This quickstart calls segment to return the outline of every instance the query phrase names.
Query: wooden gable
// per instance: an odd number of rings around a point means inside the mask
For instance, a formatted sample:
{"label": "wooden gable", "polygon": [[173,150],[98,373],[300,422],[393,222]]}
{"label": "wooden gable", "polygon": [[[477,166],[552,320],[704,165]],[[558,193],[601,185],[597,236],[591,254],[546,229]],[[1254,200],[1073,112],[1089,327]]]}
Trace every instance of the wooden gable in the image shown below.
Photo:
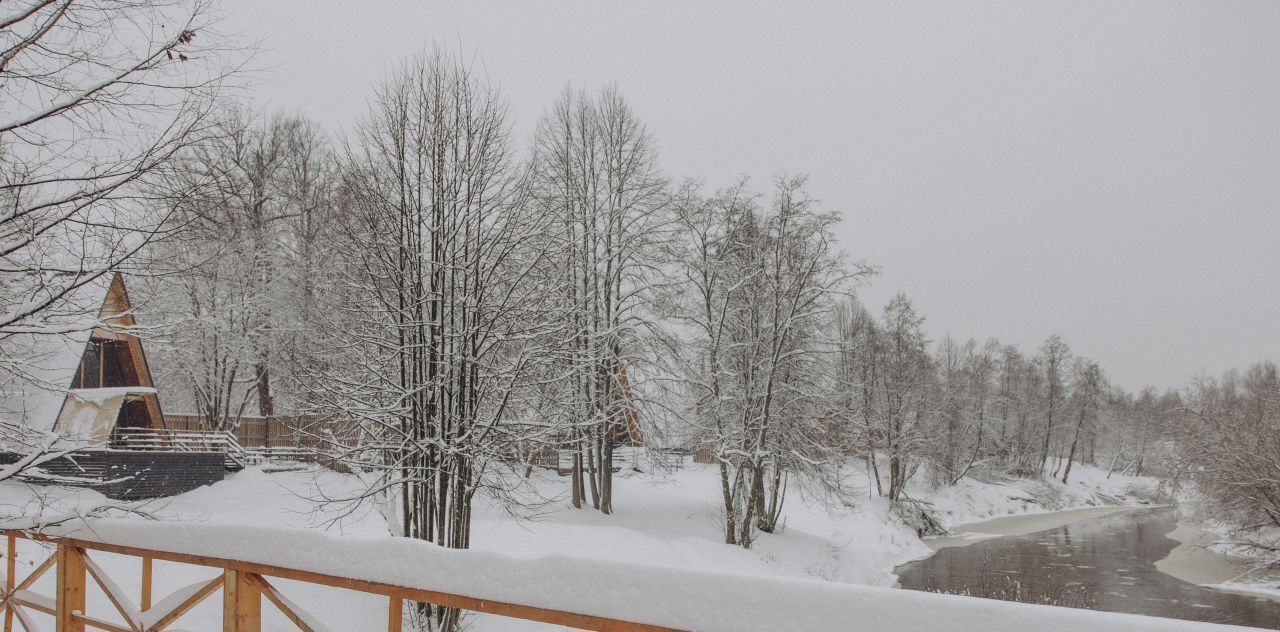
{"label": "wooden gable", "polygon": [[[124,426],[140,428],[161,429],[165,427],[158,396],[154,391],[154,383],[144,352],[142,340],[128,330],[137,324],[122,274],[116,272],[111,281],[98,313],[98,320],[103,325],[92,330],[70,387],[71,393],[67,396],[83,399],[85,395],[97,390],[134,388],[151,390],[131,395],[119,406],[118,421]],[[65,400],[60,419],[68,413],[68,404]]]}

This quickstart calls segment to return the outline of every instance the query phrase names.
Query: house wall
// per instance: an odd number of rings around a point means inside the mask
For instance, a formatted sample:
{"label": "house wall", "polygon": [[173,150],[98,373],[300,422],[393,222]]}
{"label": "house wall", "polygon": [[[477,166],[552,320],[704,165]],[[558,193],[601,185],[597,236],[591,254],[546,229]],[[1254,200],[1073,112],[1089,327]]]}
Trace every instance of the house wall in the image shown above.
{"label": "house wall", "polygon": [[[223,480],[225,472],[224,455],[217,453],[107,451],[84,451],[70,454],[43,464],[40,468],[49,475],[92,480],[83,482],[59,483],[71,486],[92,488],[113,499],[134,500],[171,496]],[[16,462],[22,455],[0,452],[0,466]]]}

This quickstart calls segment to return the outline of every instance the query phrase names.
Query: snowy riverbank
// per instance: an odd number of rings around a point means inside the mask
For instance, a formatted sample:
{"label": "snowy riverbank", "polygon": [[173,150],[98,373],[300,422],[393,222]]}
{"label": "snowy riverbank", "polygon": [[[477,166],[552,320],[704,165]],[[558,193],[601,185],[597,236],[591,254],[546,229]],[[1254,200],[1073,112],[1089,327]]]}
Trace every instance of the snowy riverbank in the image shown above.
{"label": "snowy riverbank", "polygon": [[1223,543],[1223,534],[1214,531],[1213,526],[1189,521],[1180,521],[1176,529],[1167,536],[1180,543],[1167,557],[1156,564],[1158,570],[1188,582],[1226,591],[1252,595],[1280,601],[1280,572],[1262,569],[1267,561],[1244,555],[1239,546]]}

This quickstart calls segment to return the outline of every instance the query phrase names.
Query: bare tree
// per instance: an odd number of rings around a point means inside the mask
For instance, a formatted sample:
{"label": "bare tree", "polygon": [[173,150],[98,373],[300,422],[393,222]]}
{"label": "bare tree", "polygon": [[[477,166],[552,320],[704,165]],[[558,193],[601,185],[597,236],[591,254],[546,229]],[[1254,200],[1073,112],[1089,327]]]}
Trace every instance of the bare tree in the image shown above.
{"label": "bare tree", "polygon": [[834,390],[831,375],[836,363],[836,346],[824,338],[831,325],[833,298],[847,290],[851,276],[833,247],[829,230],[837,216],[816,211],[814,202],[805,195],[803,178],[780,178],[770,209],[763,211],[741,186],[704,201],[695,196],[681,199],[679,215],[686,241],[680,271],[686,286],[686,301],[679,319],[692,327],[686,373],[695,395],[693,422],[700,425],[704,447],[712,451],[719,464],[726,542],[750,547],[756,530],[772,533],[778,525],[789,482],[839,483],[835,472],[842,462],[837,439],[830,431],[838,416],[836,408],[825,403]]}
{"label": "bare tree", "polygon": [[268,417],[274,415],[278,388],[273,390],[272,374],[285,376],[302,352],[298,344],[308,330],[304,321],[314,308],[317,224],[327,217],[333,162],[322,134],[305,120],[280,116],[265,121],[240,112],[230,112],[219,120],[220,135],[178,157],[183,169],[167,177],[175,188],[190,190],[190,194],[171,201],[174,229],[146,252],[151,271],[164,273],[145,288],[158,321],[157,359],[176,402],[180,393],[189,393],[188,404],[214,429],[233,428],[247,411]]}
{"label": "bare tree", "polygon": [[1040,353],[1044,374],[1045,402],[1045,422],[1039,458],[1039,468],[1043,472],[1048,461],[1055,423],[1055,413],[1059,411],[1059,405],[1064,395],[1064,382],[1063,378],[1064,368],[1070,353],[1069,348],[1057,335],[1053,335],[1042,345]]}
{"label": "bare tree", "polygon": [[951,486],[970,473],[981,457],[985,455],[988,422],[987,415],[992,397],[993,379],[996,373],[996,358],[1002,348],[996,340],[989,340],[980,348],[973,340],[965,344],[965,369],[967,400],[969,413],[965,427],[965,438],[972,436],[972,446],[968,451],[968,459],[964,466],[954,473],[950,481]]}
{"label": "bare tree", "polygon": [[[349,425],[351,435],[330,437],[332,455],[368,484],[358,497],[335,500],[376,502],[394,532],[455,549],[470,546],[473,498],[483,488],[500,495],[506,482],[494,466],[510,456],[521,442],[546,429],[530,413],[537,383],[546,378],[541,366],[552,353],[538,344],[560,325],[547,316],[558,292],[544,277],[549,219],[525,200],[524,174],[513,160],[505,105],[465,64],[438,50],[408,62],[379,87],[372,113],[359,128],[339,190],[340,221],[334,226],[333,276],[317,294],[325,336],[318,342],[334,360],[315,367],[309,397],[315,412]],[[454,609],[422,605],[416,612],[443,630],[456,629],[459,613]]]}
{"label": "bare tree", "polygon": [[210,27],[203,2],[54,0],[22,3],[0,19],[0,129],[0,293],[0,335],[60,329],[40,316],[68,293],[123,263],[159,231],[165,215],[153,213],[142,184],[171,166],[177,153],[209,136],[209,112],[225,79],[229,76],[228,49]]}
{"label": "bare tree", "polygon": [[1083,359],[1078,359],[1073,369],[1072,399],[1076,409],[1076,422],[1062,477],[1062,483],[1067,484],[1073,461],[1076,456],[1081,436],[1087,427],[1097,422],[1104,385],[1104,380],[1100,367],[1094,362]]}
{"label": "bare tree", "polygon": [[931,437],[929,401],[934,380],[932,362],[928,355],[922,317],[916,313],[909,299],[900,294],[886,305],[882,319],[883,350],[879,361],[882,367],[879,373],[881,381],[878,398],[882,404],[878,415],[885,434],[889,463],[889,500],[896,501],[903,497],[906,485],[927,455]]}
{"label": "bare tree", "polygon": [[1166,412],[1164,416],[1175,423],[1178,442],[1177,479],[1184,483],[1190,483],[1198,498],[1199,511],[1233,527],[1233,539],[1274,559],[1280,558],[1280,552],[1274,542],[1256,536],[1263,530],[1280,527],[1280,444],[1280,373],[1274,363],[1255,364],[1242,374],[1229,372],[1217,380],[1201,379],[1188,390],[1184,409]]}
{"label": "bare tree", "polygon": [[646,339],[653,320],[651,307],[658,287],[657,250],[665,232],[666,182],[658,173],[653,142],[647,130],[616,89],[608,86],[595,97],[568,89],[541,120],[535,136],[534,198],[538,207],[559,224],[560,240],[557,250],[564,302],[571,331],[571,350],[563,359],[570,383],[558,402],[573,428],[564,443],[573,450],[572,493],[574,507],[582,506],[589,482],[591,505],[605,514],[613,511],[614,446],[634,433],[638,409],[636,392],[644,387],[635,379],[648,361]]}
{"label": "bare tree", "polygon": [[[83,335],[96,326],[97,305],[89,305],[78,296],[110,271],[126,267],[130,258],[166,229],[166,215],[152,202],[162,175],[175,168],[174,156],[210,137],[209,115],[222,90],[245,57],[216,34],[203,1],[129,0],[35,0],[6,3],[0,21],[0,390],[7,396],[1,415],[23,427],[35,422],[52,424],[52,419],[28,420],[30,410],[6,405],[36,397],[35,391],[58,392],[69,385],[48,381],[49,346],[71,344],[62,337]],[[42,440],[28,444],[54,454],[58,451]],[[164,191],[164,195],[182,196],[187,191]],[[23,444],[27,439],[14,435],[13,442]]]}

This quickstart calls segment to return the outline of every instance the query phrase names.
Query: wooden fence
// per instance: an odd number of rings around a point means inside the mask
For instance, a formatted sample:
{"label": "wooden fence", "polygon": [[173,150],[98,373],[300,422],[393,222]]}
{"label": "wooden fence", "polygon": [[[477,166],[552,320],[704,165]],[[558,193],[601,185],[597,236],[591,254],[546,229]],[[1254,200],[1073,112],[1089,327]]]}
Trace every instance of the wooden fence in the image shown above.
{"label": "wooden fence", "polygon": [[[164,630],[197,605],[221,590],[223,601],[223,632],[260,632],[262,617],[262,602],[264,597],[301,631],[310,632],[328,629],[324,625],[282,594],[268,578],[278,578],[386,596],[388,600],[386,628],[389,632],[401,632],[405,601],[420,602],[588,630],[623,632],[654,632],[674,629],[595,616],[483,599],[250,562],[139,548],[70,538],[56,538],[6,530],[7,546],[4,597],[4,632],[12,632],[15,619],[28,632],[41,629],[31,615],[33,611],[53,616],[57,632],[83,632],[89,628],[111,632],[148,632]],[[152,567],[154,560],[214,568],[223,571],[212,579],[180,588],[162,599],[153,600]],[[91,551],[137,557],[143,573],[137,604],[89,555]],[[22,537],[55,544],[55,551],[19,582],[16,576],[17,540]],[[87,612],[86,593],[89,578],[100,587],[125,623],[117,624]],[[43,595],[31,590],[36,581],[52,570],[56,575],[55,595]]]}
{"label": "wooden fence", "polygon": [[[323,437],[328,433],[336,433],[341,435],[341,428],[333,422],[325,422],[309,416],[278,416],[269,418],[259,417],[240,417],[239,426],[232,431],[239,443],[246,448],[302,448],[317,450],[323,447]],[[165,414],[165,423],[168,430],[183,431],[208,431],[212,429],[198,415],[178,414]]]}

